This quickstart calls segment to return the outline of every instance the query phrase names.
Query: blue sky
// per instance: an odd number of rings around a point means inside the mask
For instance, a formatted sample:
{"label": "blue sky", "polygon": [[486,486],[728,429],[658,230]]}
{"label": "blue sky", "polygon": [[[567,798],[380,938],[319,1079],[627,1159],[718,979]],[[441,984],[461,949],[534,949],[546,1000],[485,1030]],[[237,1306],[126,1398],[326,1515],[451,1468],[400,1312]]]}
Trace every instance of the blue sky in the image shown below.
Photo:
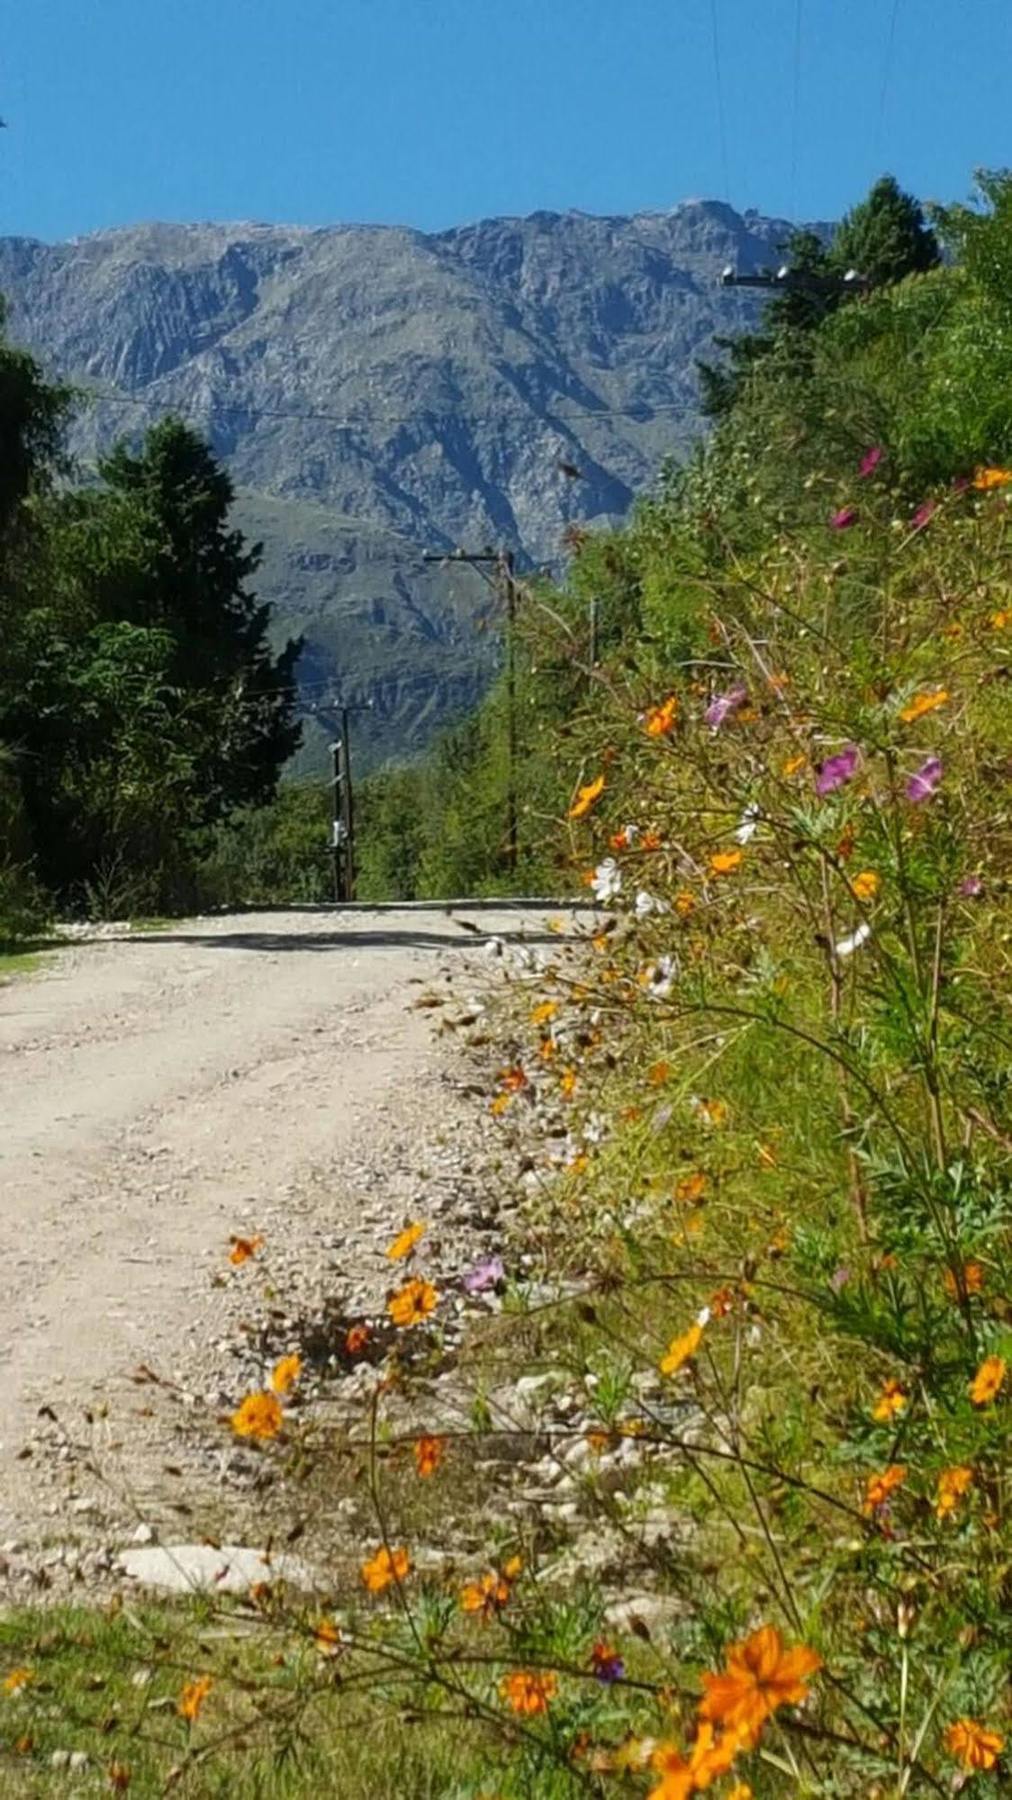
{"label": "blue sky", "polygon": [[977,0],[26,0],[8,8],[0,51],[0,112],[11,128],[0,136],[0,231],[56,238],[151,218],[401,222],[430,229],[492,214],[575,207],[595,213],[665,208],[684,197],[706,195],[790,217],[834,217],[887,168],[923,197],[949,199],[968,193],[973,166],[1012,164],[1012,7]]}

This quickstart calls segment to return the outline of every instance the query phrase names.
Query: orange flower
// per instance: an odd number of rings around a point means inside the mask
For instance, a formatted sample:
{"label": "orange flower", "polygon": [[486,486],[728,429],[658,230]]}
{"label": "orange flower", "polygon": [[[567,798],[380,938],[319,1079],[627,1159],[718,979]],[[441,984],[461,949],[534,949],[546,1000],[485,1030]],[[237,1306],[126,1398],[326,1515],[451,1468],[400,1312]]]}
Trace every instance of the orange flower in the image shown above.
{"label": "orange flower", "polygon": [[492,1115],[496,1117],[502,1116],[510,1106],[513,1096],[507,1092],[503,1092],[493,1098],[490,1102],[489,1110]]}
{"label": "orange flower", "polygon": [[675,911],[682,918],[688,917],[695,910],[696,902],[694,895],[685,889],[676,894],[674,902]]}
{"label": "orange flower", "polygon": [[990,615],[990,624],[992,629],[997,630],[1002,630],[1006,628],[1012,620],[1012,611],[1008,610],[999,610]]}
{"label": "orange flower", "polygon": [[700,1171],[696,1171],[679,1179],[675,1189],[675,1198],[680,1202],[687,1204],[698,1204],[705,1192],[708,1184],[708,1179],[706,1174]]}
{"label": "orange flower", "polygon": [[557,1676],[551,1671],[517,1670],[505,1675],[500,1683],[500,1695],[515,1713],[526,1715],[544,1714],[558,1690]]}
{"label": "orange flower", "polygon": [[656,737],[667,735],[671,732],[676,721],[678,710],[678,699],[672,693],[662,703],[651,708],[645,716],[645,728],[649,736]]}
{"label": "orange flower", "polygon": [[431,1435],[423,1435],[412,1445],[418,1475],[423,1478],[428,1478],[434,1474],[442,1462],[445,1450],[445,1438]]}
{"label": "orange flower", "polygon": [[236,1435],[260,1440],[270,1440],[277,1436],[282,1429],[283,1417],[280,1403],[274,1393],[263,1391],[247,1395],[231,1417],[231,1425]]}
{"label": "orange flower", "polygon": [[572,1068],[567,1068],[562,1073],[559,1080],[560,1091],[565,1098],[571,1097],[577,1084],[577,1078],[576,1071]]}
{"label": "orange flower", "polygon": [[505,1092],[513,1093],[521,1091],[528,1085],[528,1079],[522,1067],[518,1065],[500,1071],[498,1079],[501,1089]]}
{"label": "orange flower", "polygon": [[214,1685],[211,1676],[202,1675],[184,1685],[177,1707],[178,1714],[189,1723],[195,1723],[207,1697]]}
{"label": "orange flower", "polygon": [[993,1768],[1004,1747],[1004,1740],[1001,1734],[968,1717],[962,1717],[948,1726],[944,1734],[945,1747],[953,1757],[957,1759],[965,1771],[986,1771]]}
{"label": "orange flower", "polygon": [[782,766],[781,773],[784,778],[791,778],[805,767],[808,758],[801,752],[786,759]]}
{"label": "orange flower", "polygon": [[973,1471],[971,1467],[959,1465],[946,1469],[939,1476],[937,1486],[935,1512],[938,1519],[943,1520],[955,1510],[960,1500],[973,1484]]}
{"label": "orange flower", "polygon": [[437,1290],[427,1281],[416,1277],[406,1282],[389,1300],[387,1310],[395,1325],[402,1328],[410,1328],[422,1322],[435,1310],[438,1300]]}
{"label": "orange flower", "polygon": [[712,1294],[708,1302],[709,1309],[712,1317],[718,1319],[728,1316],[734,1308],[736,1298],[734,1289],[729,1286],[723,1286]]}
{"label": "orange flower", "polygon": [[645,852],[655,852],[661,850],[663,841],[659,833],[649,830],[644,832],[640,841],[641,849]]}
{"label": "orange flower", "polygon": [[579,819],[588,813],[605,789],[605,779],[603,775],[599,775],[589,783],[579,788],[576,798],[570,807],[568,815],[570,819]]}
{"label": "orange flower", "polygon": [[981,1364],[970,1386],[970,1397],[975,1405],[982,1406],[989,1404],[996,1398],[1003,1384],[1007,1366],[1004,1359],[996,1355],[989,1355]]}
{"label": "orange flower", "polygon": [[874,898],[880,888],[880,877],[874,870],[864,870],[854,877],[850,884],[852,892],[855,898],[862,902],[867,902]]}
{"label": "orange flower", "polygon": [[[777,1628],[767,1625],[752,1633],[745,1641],[729,1646],[724,1672],[703,1674],[704,1694],[699,1710],[702,1719],[723,1724],[728,1732],[754,1737],[765,1722],[780,1706],[800,1704],[808,1695],[807,1679],[823,1665],[820,1655],[802,1644],[786,1649]],[[739,1736],[739,1746],[744,1747],[743,1736]]]}
{"label": "orange flower", "polygon": [[361,1567],[361,1579],[371,1593],[381,1593],[394,1582],[402,1582],[411,1571],[410,1557],[406,1549],[399,1547],[391,1551],[384,1545],[379,1548],[372,1558],[368,1559]]}
{"label": "orange flower", "polygon": [[364,1324],[356,1324],[347,1330],[344,1342],[346,1353],[353,1356],[361,1353],[366,1347],[370,1339],[371,1334],[368,1326]]}
{"label": "orange flower", "polygon": [[647,1079],[651,1085],[662,1086],[667,1082],[670,1074],[670,1066],[667,1061],[661,1060],[650,1066],[647,1071]]}
{"label": "orange flower", "polygon": [[3,1692],[8,1695],[13,1695],[19,1692],[33,1680],[33,1671],[25,1666],[13,1668],[3,1680],[2,1685]]}
{"label": "orange flower", "polygon": [[900,1382],[891,1378],[885,1382],[872,1413],[873,1418],[880,1422],[887,1423],[906,1409],[908,1398]]}
{"label": "orange flower", "polygon": [[722,1127],[727,1122],[728,1110],[727,1103],[720,1099],[713,1099],[701,1098],[694,1103],[694,1108],[703,1124],[712,1128]]}
{"label": "orange flower", "polygon": [[385,1251],[387,1256],[391,1261],[401,1260],[410,1255],[424,1234],[427,1227],[424,1222],[413,1222],[404,1228],[395,1238]]}
{"label": "orange flower", "polygon": [[275,1393],[285,1396],[290,1393],[301,1376],[302,1368],[301,1358],[296,1354],[290,1354],[278,1360],[274,1367],[270,1379],[270,1384]]}
{"label": "orange flower", "polygon": [[884,1472],[871,1476],[867,1481],[863,1512],[866,1517],[871,1517],[877,1511],[886,1505],[892,1492],[904,1482],[906,1477],[906,1467],[902,1465],[890,1465]]}
{"label": "orange flower", "polygon": [[977,469],[972,482],[973,489],[986,492],[1012,484],[1012,471],[998,467],[986,466]]}
{"label": "orange flower", "polygon": [[231,1248],[229,1255],[230,1262],[235,1266],[240,1266],[247,1260],[255,1256],[262,1247],[265,1241],[263,1235],[257,1234],[247,1238],[233,1235],[230,1239]]}
{"label": "orange flower", "polygon": [[[984,1286],[984,1274],[982,1266],[977,1261],[968,1261],[963,1266],[962,1273],[964,1286],[968,1295],[981,1292]],[[944,1286],[949,1297],[955,1301],[958,1297],[959,1291],[956,1277],[951,1269],[946,1268],[943,1275]]]}
{"label": "orange flower", "polygon": [[743,860],[743,850],[737,850],[714,853],[709,857],[709,866],[712,873],[716,876],[727,874],[737,869]]}
{"label": "orange flower", "polygon": [[465,1586],[460,1595],[460,1607],[466,1612],[480,1614],[483,1622],[487,1622],[498,1612],[506,1606],[511,1596],[511,1585],[504,1575],[493,1571],[485,1574],[477,1582]]}
{"label": "orange flower", "polygon": [[662,1374],[673,1375],[695,1354],[702,1339],[703,1327],[696,1321],[686,1332],[672,1340],[659,1365]]}
{"label": "orange flower", "polygon": [[899,713],[900,720],[905,723],[912,723],[945,705],[950,697],[946,689],[939,689],[932,692],[915,695],[912,699]]}
{"label": "orange flower", "polygon": [[316,1649],[321,1656],[331,1658],[340,1654],[343,1640],[340,1628],[334,1621],[324,1618],[317,1622],[314,1632],[314,1641]]}
{"label": "orange flower", "polygon": [[537,1004],[529,1014],[531,1023],[537,1026],[547,1023],[554,1018],[558,1011],[558,1002],[550,999]]}

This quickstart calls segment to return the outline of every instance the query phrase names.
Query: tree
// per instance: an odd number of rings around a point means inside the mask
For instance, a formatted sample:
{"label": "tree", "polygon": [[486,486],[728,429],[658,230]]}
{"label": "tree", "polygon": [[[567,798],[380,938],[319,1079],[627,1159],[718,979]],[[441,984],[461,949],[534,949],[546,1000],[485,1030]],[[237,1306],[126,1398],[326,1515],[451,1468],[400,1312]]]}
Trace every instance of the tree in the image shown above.
{"label": "tree", "polygon": [[925,273],[937,266],[941,260],[938,239],[926,224],[921,206],[912,196],[902,191],[894,177],[886,174],[876,182],[866,199],[845,215],[835,235],[828,259],[830,268],[842,274],[852,267],[874,287],[892,285],[913,274]]}

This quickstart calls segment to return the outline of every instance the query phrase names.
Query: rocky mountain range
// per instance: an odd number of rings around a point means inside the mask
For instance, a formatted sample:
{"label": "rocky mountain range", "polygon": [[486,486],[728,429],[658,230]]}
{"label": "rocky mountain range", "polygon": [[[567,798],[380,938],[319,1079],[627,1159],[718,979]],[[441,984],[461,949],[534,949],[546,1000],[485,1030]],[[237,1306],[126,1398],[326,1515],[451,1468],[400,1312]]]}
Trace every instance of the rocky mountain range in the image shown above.
{"label": "rocky mountain range", "polygon": [[259,590],[275,604],[277,629],[306,634],[302,676],[307,714],[305,766],[318,762],[334,697],[374,700],[363,746],[369,762],[418,749],[441,723],[475,703],[495,661],[495,632],[488,629],[487,590],[467,569],[421,563],[421,550],[508,544],[529,565],[559,562],[564,528],[575,521],[615,521],[652,482],[664,457],[683,454],[699,430],[694,363],[718,334],[739,330],[755,319],[755,295],[719,287],[719,271],[775,263],[790,226],[711,201],[687,201],[666,212],[607,218],[572,213],[489,220],[433,235],[394,227],[344,226],[320,229],[248,224],[141,225],[51,245],[23,238],[0,239],[0,291],[7,297],[9,334],[86,392],[71,442],[83,470],[117,437],[136,439],[162,413],[174,411],[202,430],[229,465],[237,487],[239,523],[266,545]]}

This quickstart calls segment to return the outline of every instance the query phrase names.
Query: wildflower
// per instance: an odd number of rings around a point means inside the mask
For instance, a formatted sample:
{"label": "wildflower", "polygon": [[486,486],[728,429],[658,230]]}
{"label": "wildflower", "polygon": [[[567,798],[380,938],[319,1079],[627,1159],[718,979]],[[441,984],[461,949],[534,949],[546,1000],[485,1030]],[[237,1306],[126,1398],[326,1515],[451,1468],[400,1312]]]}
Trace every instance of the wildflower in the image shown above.
{"label": "wildflower", "polygon": [[648,831],[643,834],[641,841],[641,846],[644,852],[655,852],[661,850],[663,841],[659,833],[652,831]]}
{"label": "wildflower", "polygon": [[656,737],[668,735],[672,730],[677,719],[678,699],[672,693],[662,703],[651,708],[645,716],[645,728],[649,736]]}
{"label": "wildflower", "polygon": [[916,531],[923,529],[930,521],[937,510],[937,502],[929,500],[924,502],[917,508],[911,520],[911,528]]}
{"label": "wildflower", "polygon": [[1007,1366],[1005,1360],[997,1355],[988,1355],[981,1364],[970,1386],[970,1397],[976,1406],[986,1406],[995,1400],[1003,1384]]}
{"label": "wildflower", "polygon": [[742,684],[738,683],[725,693],[716,697],[706,709],[703,716],[704,722],[715,731],[721,727],[728,717],[738,710],[748,698],[747,688]]}
{"label": "wildflower", "polygon": [[279,1359],[273,1368],[270,1379],[270,1385],[275,1393],[286,1397],[292,1390],[302,1374],[302,1360],[297,1354],[291,1354]]}
{"label": "wildflower", "polygon": [[[984,1285],[984,1274],[982,1266],[977,1261],[968,1261],[963,1265],[962,1272],[963,1287],[968,1295],[981,1292]],[[943,1275],[944,1286],[949,1297],[954,1300],[959,1299],[959,1287],[955,1274],[947,1267]]]}
{"label": "wildflower", "polygon": [[970,873],[960,882],[958,891],[961,897],[968,898],[978,898],[983,890],[983,879],[977,874]]}
{"label": "wildflower", "polygon": [[951,1514],[973,1483],[973,1469],[967,1466],[959,1465],[942,1471],[937,1481],[935,1512],[938,1519],[943,1520]]}
{"label": "wildflower", "polygon": [[866,451],[859,465],[858,473],[861,478],[866,478],[873,474],[883,459],[885,453],[883,447],[875,445]]}
{"label": "wildflower", "polygon": [[729,1315],[734,1308],[735,1300],[735,1290],[728,1286],[724,1286],[714,1292],[710,1297],[707,1309],[714,1318],[720,1319]]}
{"label": "wildflower", "polygon": [[908,778],[905,790],[908,799],[912,802],[917,803],[932,796],[942,779],[942,761],[936,756],[930,756],[917,771]]}
{"label": "wildflower", "polygon": [[490,1101],[489,1108],[492,1115],[498,1117],[503,1115],[511,1103],[512,1096],[505,1091],[496,1096]]}
{"label": "wildflower", "polygon": [[1004,487],[1012,484],[1012,470],[996,467],[985,467],[977,468],[971,484],[975,490],[985,492]]}
{"label": "wildflower", "polygon": [[679,1179],[675,1189],[675,1196],[677,1200],[689,1204],[698,1204],[706,1190],[707,1184],[707,1175],[699,1170]]}
{"label": "wildflower", "polygon": [[387,1257],[393,1261],[401,1260],[409,1256],[425,1233],[426,1225],[422,1222],[414,1222],[405,1227],[395,1238],[386,1250]]}
{"label": "wildflower", "polygon": [[734,851],[718,852],[711,855],[709,859],[709,866],[711,871],[716,877],[733,872],[739,867],[743,859],[743,851],[739,849]]}
{"label": "wildflower", "polygon": [[558,1691],[557,1675],[550,1671],[517,1670],[503,1677],[500,1683],[500,1695],[515,1713],[526,1715],[545,1714]]}
{"label": "wildflower", "polygon": [[663,1086],[668,1080],[671,1072],[669,1063],[663,1060],[654,1063],[647,1069],[647,1078],[651,1085],[658,1086]]}
{"label": "wildflower", "polygon": [[885,1471],[868,1478],[863,1506],[863,1512],[866,1517],[870,1517],[887,1505],[890,1496],[906,1479],[906,1468],[902,1465],[890,1465]]}
{"label": "wildflower", "polygon": [[530,1012],[530,1022],[536,1026],[542,1025],[552,1020],[558,1012],[558,1002],[550,999],[537,1004]]}
{"label": "wildflower", "polygon": [[845,506],[832,515],[830,522],[831,528],[838,530],[848,529],[856,523],[859,515],[856,508],[852,506]]}
{"label": "wildflower", "polygon": [[727,1104],[723,1100],[701,1098],[693,1096],[689,1103],[703,1125],[709,1128],[720,1128],[726,1123],[728,1111]]}
{"label": "wildflower", "polygon": [[696,904],[695,898],[690,892],[682,890],[676,894],[674,904],[676,913],[682,918],[686,918],[695,910]]}
{"label": "wildflower", "polygon": [[522,1066],[517,1065],[512,1067],[504,1069],[499,1072],[499,1082],[503,1091],[511,1093],[520,1092],[528,1086],[528,1078]]}
{"label": "wildflower", "polygon": [[871,926],[864,920],[857,927],[853,933],[838,941],[834,946],[834,954],[841,959],[845,959],[855,953],[871,936]]}
{"label": "wildflower", "polygon": [[184,1685],[177,1707],[178,1715],[191,1724],[197,1720],[204,1703],[214,1684],[210,1676],[202,1675]]}
{"label": "wildflower", "polygon": [[724,1800],[753,1800],[753,1791],[747,1782],[739,1782],[725,1795]]}
{"label": "wildflower", "polygon": [[620,894],[622,887],[621,872],[613,858],[606,858],[593,870],[589,884],[597,900],[604,905],[610,904]]}
{"label": "wildflower", "polygon": [[638,835],[638,827],[634,824],[630,823],[618,831],[612,834],[609,840],[610,847],[618,852],[632,847]]}
{"label": "wildflower", "polygon": [[422,1478],[431,1477],[441,1465],[445,1450],[445,1439],[437,1436],[423,1435],[414,1442],[413,1451],[418,1475]]}
{"label": "wildflower", "polygon": [[669,909],[667,901],[660,897],[652,895],[645,889],[639,889],[636,895],[634,905],[634,912],[637,919],[644,919],[652,915],[667,913]]}
{"label": "wildflower", "polygon": [[1004,1747],[1004,1740],[1001,1734],[968,1717],[962,1717],[948,1726],[944,1734],[945,1747],[953,1757],[957,1759],[965,1771],[986,1771],[993,1768]]}
{"label": "wildflower", "polygon": [[712,1723],[704,1720],[697,1725],[695,1740],[686,1759],[674,1745],[662,1743],[656,1747],[651,1758],[652,1766],[663,1776],[660,1785],[652,1791],[649,1800],[684,1800],[694,1792],[708,1788],[719,1775],[727,1772],[742,1749],[746,1747],[748,1734],[725,1732],[718,1738]]}
{"label": "wildflower", "polygon": [[1006,628],[1012,620],[1012,610],[1005,609],[994,612],[990,617],[990,624],[992,629],[1000,631]]}
{"label": "wildflower", "polygon": [[669,954],[664,954],[647,970],[645,984],[648,997],[655,1000],[663,999],[668,996],[679,973],[678,959]]}
{"label": "wildflower", "polygon": [[806,766],[807,758],[803,753],[798,753],[786,759],[782,765],[781,772],[783,777],[789,779],[802,770]]}
{"label": "wildflower", "polygon": [[822,762],[816,772],[816,791],[819,796],[823,797],[839,788],[852,778],[860,764],[860,751],[856,745],[851,744]]}
{"label": "wildflower", "polygon": [[605,789],[605,778],[603,774],[598,776],[589,783],[579,788],[576,798],[570,807],[568,815],[570,819],[577,819],[583,817],[590,811]]}
{"label": "wildflower", "polygon": [[505,1280],[505,1271],[502,1258],[494,1255],[481,1260],[462,1277],[462,1285],[465,1291],[472,1295],[484,1293],[498,1287]]}
{"label": "wildflower", "polygon": [[577,1082],[576,1071],[572,1068],[568,1068],[563,1071],[559,1081],[560,1091],[565,1098],[570,1098],[575,1090]]}
{"label": "wildflower", "polygon": [[402,1328],[411,1328],[422,1322],[435,1310],[438,1300],[437,1290],[428,1282],[418,1277],[409,1280],[389,1299],[387,1309],[395,1325]]}
{"label": "wildflower", "polygon": [[753,1739],[764,1723],[780,1706],[800,1704],[808,1695],[807,1679],[822,1666],[822,1658],[804,1644],[786,1648],[778,1630],[769,1624],[752,1633],[747,1639],[728,1648],[724,1672],[703,1674],[704,1696],[699,1708],[700,1718],[724,1725],[726,1731],[746,1733]]}
{"label": "wildflower", "polygon": [[254,1257],[263,1246],[265,1240],[262,1234],[256,1234],[250,1237],[234,1236],[230,1238],[231,1248],[229,1254],[229,1262],[235,1266],[240,1266],[247,1260]]}
{"label": "wildflower", "polygon": [[368,1326],[360,1323],[349,1328],[345,1335],[344,1345],[346,1353],[353,1356],[359,1354],[366,1348],[371,1334]]}
{"label": "wildflower", "polygon": [[507,1605],[511,1596],[511,1585],[504,1575],[495,1571],[489,1571],[476,1582],[465,1586],[460,1595],[460,1607],[466,1612],[481,1615],[483,1622],[487,1622]]}
{"label": "wildflower", "polygon": [[342,1644],[342,1634],[339,1626],[331,1619],[321,1618],[314,1627],[314,1642],[319,1655],[327,1657],[333,1657],[339,1654]]}
{"label": "wildflower", "polygon": [[670,1376],[676,1373],[694,1356],[702,1340],[703,1328],[697,1321],[685,1332],[672,1340],[660,1362],[659,1367],[662,1374]]}
{"label": "wildflower", "polygon": [[283,1420],[281,1405],[275,1394],[264,1391],[247,1395],[230,1419],[235,1435],[261,1440],[271,1440],[282,1430]]}
{"label": "wildflower", "polygon": [[873,1418],[879,1422],[888,1423],[905,1410],[908,1404],[908,1397],[899,1381],[891,1378],[885,1382],[872,1413]]}
{"label": "wildflower", "polygon": [[599,1641],[593,1645],[590,1658],[593,1672],[598,1681],[605,1685],[610,1685],[622,1681],[625,1671],[624,1660],[615,1649],[603,1642]]}
{"label": "wildflower", "polygon": [[734,833],[735,840],[741,845],[745,845],[749,843],[755,834],[760,816],[760,807],[754,803],[749,803],[744,810],[739,824]]}
{"label": "wildflower", "polygon": [[401,1547],[390,1550],[384,1544],[361,1566],[361,1578],[370,1593],[381,1593],[394,1582],[402,1582],[411,1571],[411,1562],[407,1550]]}
{"label": "wildflower", "polygon": [[852,892],[855,898],[862,902],[867,902],[874,898],[880,888],[880,877],[875,871],[866,870],[861,872],[853,878],[850,884]]}
{"label": "wildflower", "polygon": [[2,1681],[2,1690],[6,1695],[12,1696],[22,1691],[34,1678],[32,1669],[23,1666],[12,1669]]}
{"label": "wildflower", "polygon": [[901,709],[899,717],[903,723],[911,723],[932,712],[937,710],[948,702],[949,692],[943,688],[929,693],[925,692],[914,696],[908,704]]}

